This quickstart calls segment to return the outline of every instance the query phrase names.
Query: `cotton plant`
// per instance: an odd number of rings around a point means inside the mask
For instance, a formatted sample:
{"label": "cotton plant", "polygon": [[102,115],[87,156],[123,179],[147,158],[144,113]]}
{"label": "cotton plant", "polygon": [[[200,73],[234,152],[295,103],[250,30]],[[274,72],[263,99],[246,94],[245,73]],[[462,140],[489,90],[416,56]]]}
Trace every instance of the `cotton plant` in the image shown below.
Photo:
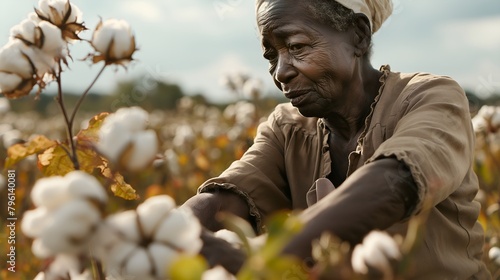
{"label": "cotton plant", "polygon": [[[76,133],[73,128],[76,114],[89,91],[105,69],[111,66],[127,67],[136,51],[135,37],[131,28],[126,21],[114,19],[101,20],[93,31],[90,40],[81,39],[86,30],[81,10],[68,0],[40,0],[35,10],[19,23],[11,28],[9,40],[0,50],[0,94],[9,100],[24,97],[35,91],[38,96],[49,83],[57,83],[56,103],[60,108],[67,134],[65,139],[50,139],[43,135],[32,135],[26,142],[14,128],[8,128],[2,135],[2,141],[8,153],[4,168],[10,168],[24,160],[35,156],[43,177],[35,183],[30,196],[34,209],[25,212],[21,224],[23,234],[32,239],[32,252],[38,258],[48,260],[50,266],[38,275],[36,279],[66,279],[69,275],[83,279],[89,278],[87,274],[82,274],[85,268],[85,259],[108,263],[109,256],[100,255],[101,259],[89,253],[95,235],[101,232],[102,224],[111,225],[114,216],[104,212],[108,197],[106,189],[110,189],[117,196],[127,199],[138,199],[134,188],[126,183],[120,172],[138,171],[149,167],[153,161],[159,146],[156,132],[147,128],[148,113],[138,107],[121,109],[114,113],[101,113],[89,120],[88,126]],[[63,74],[70,70],[69,63],[74,61],[71,56],[71,46],[78,43],[88,43],[92,50],[86,59],[101,67],[95,77],[83,91],[74,107],[70,108],[65,104],[62,86]],[[179,229],[181,224],[194,225],[188,228],[190,233],[184,236],[196,236],[201,227],[192,215],[170,207],[169,213],[170,220],[162,216],[166,225],[172,220]],[[182,250],[196,254],[201,241],[189,240],[183,243],[174,239],[171,246],[192,246]],[[157,266],[163,264],[166,251],[160,246],[154,245],[151,250],[159,253],[161,258],[157,260]],[[136,211],[140,212],[151,204],[145,204]],[[163,234],[157,239],[162,241],[169,235]],[[149,217],[142,223],[147,225]]]}
{"label": "cotton plant", "polygon": [[394,269],[393,265],[402,258],[402,254],[398,244],[391,236],[384,232],[378,231],[371,231],[363,240],[363,242],[355,247],[352,253],[352,267],[355,272],[362,275],[381,275],[380,279],[389,280],[394,278]]}
{"label": "cotton plant", "polygon": [[[34,12],[28,14],[27,18],[11,28],[9,42],[0,49],[0,93],[9,100],[28,96],[37,86],[37,95],[41,93],[49,83],[57,83],[57,95],[55,99],[64,120],[67,136],[65,140],[47,138],[42,135],[35,137],[23,144],[9,145],[6,167],[12,166],[30,155],[38,154],[39,165],[46,176],[63,175],[72,170],[83,170],[91,173],[95,167],[100,169],[103,176],[126,189],[121,193],[128,193],[129,198],[133,197],[131,187],[125,184],[119,174],[111,170],[109,161],[113,162],[114,158],[106,159],[104,153],[99,153],[96,147],[99,136],[97,132],[107,114],[100,114],[89,121],[90,127],[75,134],[74,129],[75,118],[82,103],[90,90],[106,68],[113,65],[125,66],[133,60],[133,55],[136,51],[135,38],[130,26],[125,21],[113,19],[101,20],[94,30],[90,40],[85,40],[80,37],[88,29],[84,24],[82,11],[68,0],[40,0]],[[71,57],[70,49],[73,44],[88,41],[93,50],[87,57],[92,63],[103,65],[84,91],[74,107],[70,108],[65,104],[62,83],[64,72],[69,70],[68,62]],[[137,154],[132,153],[130,160],[131,169],[137,169],[149,163],[149,159],[137,158]],[[150,142],[154,138],[150,130],[146,133],[138,135],[137,141],[145,140]],[[66,168],[54,168],[53,162],[62,163]],[[152,144],[150,150],[154,150],[156,146]]]}
{"label": "cotton plant", "polygon": [[93,246],[96,257],[101,260],[109,276],[121,279],[125,277],[135,277],[139,279],[165,279],[169,277],[169,271],[172,265],[179,256],[195,256],[200,252],[202,245],[200,236],[202,228],[198,220],[188,208],[176,208],[174,200],[170,196],[162,195],[151,197],[138,206],[136,210],[130,210],[108,216],[98,229]]}
{"label": "cotton plant", "polygon": [[151,164],[155,157],[158,151],[158,143],[157,136],[154,130],[147,129],[148,119],[148,113],[139,107],[133,107],[129,108],[121,108],[114,113],[106,117],[99,131],[99,141],[97,145],[98,150],[110,160],[114,164],[131,171],[141,170]]}
{"label": "cotton plant", "polygon": [[490,106],[486,105],[481,107],[477,114],[472,120],[473,128],[476,133],[490,132],[497,133],[500,129],[500,107]]}

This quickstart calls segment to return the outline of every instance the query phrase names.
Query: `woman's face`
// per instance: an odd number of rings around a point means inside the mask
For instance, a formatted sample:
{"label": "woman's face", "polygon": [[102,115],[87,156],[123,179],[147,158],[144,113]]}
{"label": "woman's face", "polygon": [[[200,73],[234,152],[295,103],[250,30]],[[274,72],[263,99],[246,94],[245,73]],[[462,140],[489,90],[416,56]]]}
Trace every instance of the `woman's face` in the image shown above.
{"label": "woman's face", "polygon": [[292,105],[298,108],[302,115],[309,117],[327,117],[330,113],[340,110],[348,97],[351,90],[357,86],[362,86],[357,73],[357,65],[354,53],[355,49],[353,45],[354,37],[352,31],[340,32],[335,30],[331,27],[312,18],[302,2],[308,1],[272,0],[267,0],[257,9],[257,22],[261,35],[263,55],[269,62],[269,70],[275,83],[291,101]]}

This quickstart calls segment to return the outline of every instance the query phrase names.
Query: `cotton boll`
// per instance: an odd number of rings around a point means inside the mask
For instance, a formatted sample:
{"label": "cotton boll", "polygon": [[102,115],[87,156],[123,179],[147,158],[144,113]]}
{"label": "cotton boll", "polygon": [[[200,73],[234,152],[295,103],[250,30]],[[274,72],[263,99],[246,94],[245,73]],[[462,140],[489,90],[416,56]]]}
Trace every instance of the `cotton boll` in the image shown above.
{"label": "cotton boll", "polygon": [[230,231],[226,229],[223,229],[216,232],[215,232],[214,236],[218,238],[222,239],[228,242],[234,246],[238,248],[241,248],[243,244],[242,240],[239,237],[235,232]]}
{"label": "cotton boll", "polygon": [[131,133],[127,130],[125,126],[118,123],[104,123],[99,132],[99,141],[97,145],[99,151],[111,161],[116,163],[127,146],[130,142],[132,137]]}
{"label": "cotton boll", "polygon": [[144,202],[137,207],[136,211],[142,226],[142,230],[146,236],[151,237],[161,221],[175,206],[175,201],[170,197],[166,195],[161,195],[149,198]]}
{"label": "cotton boll", "polygon": [[27,47],[19,40],[14,40],[7,43],[0,51],[0,72],[13,73],[17,74],[24,79],[28,79],[32,78],[33,74],[32,67],[29,58],[22,53],[28,51],[28,47]]}
{"label": "cotton boll", "polygon": [[14,38],[19,38],[28,42],[35,45],[41,40],[42,35],[39,30],[35,29],[38,27],[37,23],[29,19],[24,19],[24,20],[19,23],[19,24],[12,27],[10,31],[10,36]]}
{"label": "cotton boll", "polygon": [[473,128],[476,133],[482,132],[487,130],[488,126],[486,119],[479,115],[476,115],[472,120],[472,122]]}
{"label": "cotton boll", "polygon": [[126,21],[113,19],[110,19],[100,23],[95,30],[92,37],[91,43],[95,50],[99,52],[104,60],[108,63],[119,63],[120,60],[132,60],[132,55],[135,51],[135,39],[129,25]]}
{"label": "cotton boll", "polygon": [[486,119],[490,119],[495,113],[495,108],[496,107],[492,106],[485,105],[481,107],[477,114],[479,116],[481,116]]}
{"label": "cotton boll", "polygon": [[187,253],[198,253],[202,245],[200,237],[201,231],[201,226],[199,222],[189,209],[185,208],[179,208],[171,211],[170,215],[162,223],[156,232],[154,239],[161,242],[174,245],[179,249]]}
{"label": "cotton boll", "polygon": [[107,200],[107,193],[95,177],[86,173],[82,171],[74,171],[67,174],[64,178],[68,186],[67,188],[70,195],[74,198],[83,198],[87,199],[91,198],[96,200],[103,204],[105,204]]}
{"label": "cotton boll", "polygon": [[[10,111],[10,104],[8,99],[6,98],[0,98],[0,114],[6,113],[6,112]],[[3,83],[1,76],[2,77],[3,72],[0,72],[0,93],[2,93],[3,89],[2,90]],[[2,128],[3,124],[0,124],[0,138],[3,134],[4,133]]]}
{"label": "cotton boll", "polygon": [[392,268],[390,262],[392,260],[397,260],[401,258],[401,253],[398,246],[392,237],[383,232],[376,231],[372,231],[363,239],[363,243],[356,246],[353,251],[351,260],[354,271],[361,274],[367,274],[369,271],[368,265],[384,274],[384,279],[392,279]]}
{"label": "cotton boll", "polygon": [[45,273],[46,272],[41,271],[43,272],[39,272],[35,277],[33,280],[46,280]]}
{"label": "cotton boll", "polygon": [[148,131],[139,132],[135,134],[131,142],[132,146],[132,149],[129,157],[125,159],[126,161],[124,164],[128,170],[132,171],[136,171],[144,168],[148,166],[154,159],[158,151],[158,142],[156,133],[152,130],[146,130]]}
{"label": "cotton boll", "polygon": [[33,22],[38,23],[42,22],[44,20],[41,20],[37,14],[38,13],[32,12],[27,15],[27,19]]}
{"label": "cotton boll", "polygon": [[13,27],[10,32],[13,38],[21,39],[26,44],[40,49],[52,58],[57,57],[61,57],[66,46],[66,43],[62,37],[61,30],[56,26],[46,21],[34,21],[30,19],[25,19],[19,24]]}
{"label": "cotton boll", "polygon": [[38,5],[42,14],[48,18],[52,23],[59,26],[66,22],[62,21],[68,12],[70,3],[66,0],[40,0]]}
{"label": "cotton boll", "polygon": [[122,236],[120,236],[118,232],[110,227],[107,223],[99,223],[90,241],[90,245],[93,250],[93,255],[97,257],[97,259],[105,260],[108,256],[110,251],[124,241]]}
{"label": "cotton boll", "polygon": [[494,114],[492,115],[491,120],[491,125],[493,128],[494,129],[499,129],[500,127],[500,107],[497,107]]}
{"label": "cotton boll", "polygon": [[45,39],[41,50],[47,54],[52,57],[61,57],[66,46],[66,43],[62,37],[61,30],[52,24],[43,20],[39,25],[43,33]]}
{"label": "cotton boll", "polygon": [[488,253],[489,259],[493,261],[497,264],[500,265],[500,248],[496,247],[492,247],[489,251]]}
{"label": "cotton boll", "polygon": [[151,243],[148,248],[149,253],[152,257],[153,263],[156,273],[156,277],[160,279],[165,279],[169,270],[171,265],[174,261],[179,255],[179,253],[173,249],[159,243]]}
{"label": "cotton boll", "polygon": [[141,238],[140,233],[137,227],[137,216],[136,212],[132,210],[129,210],[124,212],[112,215],[107,217],[106,222],[107,224],[116,231],[120,233],[127,241],[138,243]]}
{"label": "cotton boll", "polygon": [[37,238],[33,240],[31,249],[33,253],[36,257],[41,259],[45,259],[54,255],[54,252],[53,252],[48,248],[46,246],[40,238]]}
{"label": "cotton boll", "polygon": [[242,90],[244,94],[247,98],[251,98],[254,99],[259,98],[262,93],[262,91],[263,85],[261,80],[257,79],[248,79],[244,84]]}
{"label": "cotton boll", "polygon": [[139,107],[135,106],[133,107],[125,108],[121,108],[117,110],[113,117],[119,122],[126,126],[129,131],[135,133],[143,130],[146,128],[148,121],[148,112],[143,109]]}
{"label": "cotton boll", "polygon": [[213,268],[204,272],[202,276],[201,280],[236,280],[236,279],[232,274],[227,271],[221,266],[217,266]]}
{"label": "cotton boll", "polygon": [[50,213],[45,207],[40,207],[33,210],[26,211],[21,222],[21,229],[24,234],[29,237],[34,238],[40,235],[45,227],[45,222],[47,218]]}
{"label": "cotton boll", "polygon": [[19,87],[23,80],[22,77],[16,74],[8,73],[4,72],[0,72],[0,93],[6,92],[10,92],[15,90]]}
{"label": "cotton boll", "polygon": [[244,127],[249,127],[254,121],[254,120],[256,113],[256,108],[254,104],[247,102],[237,102],[237,107],[235,119],[236,123]]}
{"label": "cotton boll", "polygon": [[84,249],[90,240],[90,236],[100,220],[100,213],[91,203],[85,200],[81,200],[77,199],[65,204],[55,211],[48,220],[46,225],[40,237],[46,247],[53,252],[58,253],[63,253],[78,254]]}
{"label": "cotton boll", "polygon": [[144,248],[137,248],[127,261],[125,267],[123,275],[129,275],[139,277],[150,277],[153,270],[153,265],[150,261],[148,254]]}
{"label": "cotton boll", "polygon": [[188,143],[192,143],[196,138],[195,132],[194,132],[192,127],[188,125],[181,125],[176,128],[175,135],[173,142],[174,146],[179,147],[181,147]]}
{"label": "cotton boll", "polygon": [[22,138],[22,133],[19,131],[14,129],[6,132],[2,135],[3,145],[5,148],[9,148],[11,146],[21,142]]}
{"label": "cotton boll", "polygon": [[133,243],[125,242],[122,241],[118,243],[109,250],[108,254],[101,258],[107,268],[107,272],[115,271],[117,272],[123,270],[124,266],[134,252],[139,249],[138,245]]}
{"label": "cotton boll", "polygon": [[43,206],[48,208],[49,210],[58,207],[70,199],[67,189],[69,187],[62,176],[54,176],[52,177],[48,177],[37,180],[31,192],[31,199],[35,206],[39,207]]}
{"label": "cotton boll", "polygon": [[78,7],[72,3],[71,4],[71,13],[69,17],[68,18],[67,22],[72,23],[82,23],[83,21],[83,14],[79,8],[80,7]]}
{"label": "cotton boll", "polygon": [[109,27],[111,24],[109,19],[106,27],[103,23],[100,28],[95,30],[94,35],[93,33],[92,45],[95,49],[97,51],[101,53],[105,53],[107,52],[113,38],[114,33],[113,29]]}
{"label": "cotton boll", "polygon": [[80,274],[81,267],[80,260],[76,256],[63,254],[58,254],[50,264],[48,268],[45,272],[45,279],[66,279],[69,274],[71,280],[78,280],[76,279],[85,280],[91,280],[88,269],[81,273]]}

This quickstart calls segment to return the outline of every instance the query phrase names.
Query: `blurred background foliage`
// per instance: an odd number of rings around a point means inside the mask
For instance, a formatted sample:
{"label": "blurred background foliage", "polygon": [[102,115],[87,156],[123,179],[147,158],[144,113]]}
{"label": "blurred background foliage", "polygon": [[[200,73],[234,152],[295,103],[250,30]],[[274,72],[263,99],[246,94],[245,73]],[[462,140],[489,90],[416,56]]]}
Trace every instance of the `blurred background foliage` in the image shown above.
{"label": "blurred background foliage", "polygon": [[[108,206],[110,212],[134,208],[145,199],[154,195],[167,194],[173,197],[179,205],[196,193],[196,188],[207,179],[218,175],[251,146],[258,124],[265,119],[277,104],[287,101],[278,93],[261,93],[247,94],[233,80],[226,83],[227,87],[234,95],[231,102],[227,104],[211,104],[200,94],[186,94],[178,84],[162,81],[152,80],[145,78],[121,82],[111,94],[90,93],[81,107],[77,122],[82,124],[77,130],[83,128],[91,117],[101,112],[112,112],[121,107],[140,106],[150,112],[150,126],[156,130],[161,140],[162,159],[156,160],[152,168],[140,173],[124,174],[126,181],[136,189],[141,199],[133,201],[127,201],[117,197],[112,197]],[[0,112],[0,167],[4,176],[7,174],[4,168],[8,145],[25,141],[34,135],[42,134],[51,139],[65,139],[64,122],[55,103],[53,94],[41,94],[38,99],[32,95],[22,99],[9,101],[9,109]],[[496,142],[478,140],[475,167],[480,180],[481,190],[476,198],[483,206],[479,220],[486,231],[485,260],[492,273],[498,275],[500,265],[488,259],[489,248],[500,246],[500,147],[500,137],[496,137]],[[15,167],[16,177],[16,217],[21,218],[24,212],[32,206],[28,195],[33,184],[41,175],[35,158],[31,157],[24,160]],[[15,279],[31,279],[47,264],[34,258],[30,250],[31,242],[21,234],[18,221],[17,225],[16,246],[17,272]],[[2,243],[0,250],[0,260],[5,264],[8,230],[5,225],[7,214],[7,192],[6,187],[0,187],[0,239]],[[500,105],[500,94],[494,95],[487,100],[476,97],[473,92],[467,91],[472,117],[484,105]],[[66,94],[65,101],[70,107],[77,101],[78,95]],[[3,264],[0,273],[0,279],[13,279]],[[241,75],[239,84],[250,78]],[[331,246],[338,248],[343,247],[337,244]],[[339,267],[338,263],[332,267]]]}

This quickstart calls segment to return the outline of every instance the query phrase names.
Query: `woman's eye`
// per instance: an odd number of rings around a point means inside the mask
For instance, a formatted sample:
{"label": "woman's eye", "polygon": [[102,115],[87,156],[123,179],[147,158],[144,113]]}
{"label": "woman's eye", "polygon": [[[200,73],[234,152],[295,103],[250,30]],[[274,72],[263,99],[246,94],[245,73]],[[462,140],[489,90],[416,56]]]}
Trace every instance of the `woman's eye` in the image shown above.
{"label": "woman's eye", "polygon": [[303,50],[305,46],[304,44],[300,44],[296,43],[298,44],[290,44],[289,47],[289,51],[293,53],[297,53]]}

